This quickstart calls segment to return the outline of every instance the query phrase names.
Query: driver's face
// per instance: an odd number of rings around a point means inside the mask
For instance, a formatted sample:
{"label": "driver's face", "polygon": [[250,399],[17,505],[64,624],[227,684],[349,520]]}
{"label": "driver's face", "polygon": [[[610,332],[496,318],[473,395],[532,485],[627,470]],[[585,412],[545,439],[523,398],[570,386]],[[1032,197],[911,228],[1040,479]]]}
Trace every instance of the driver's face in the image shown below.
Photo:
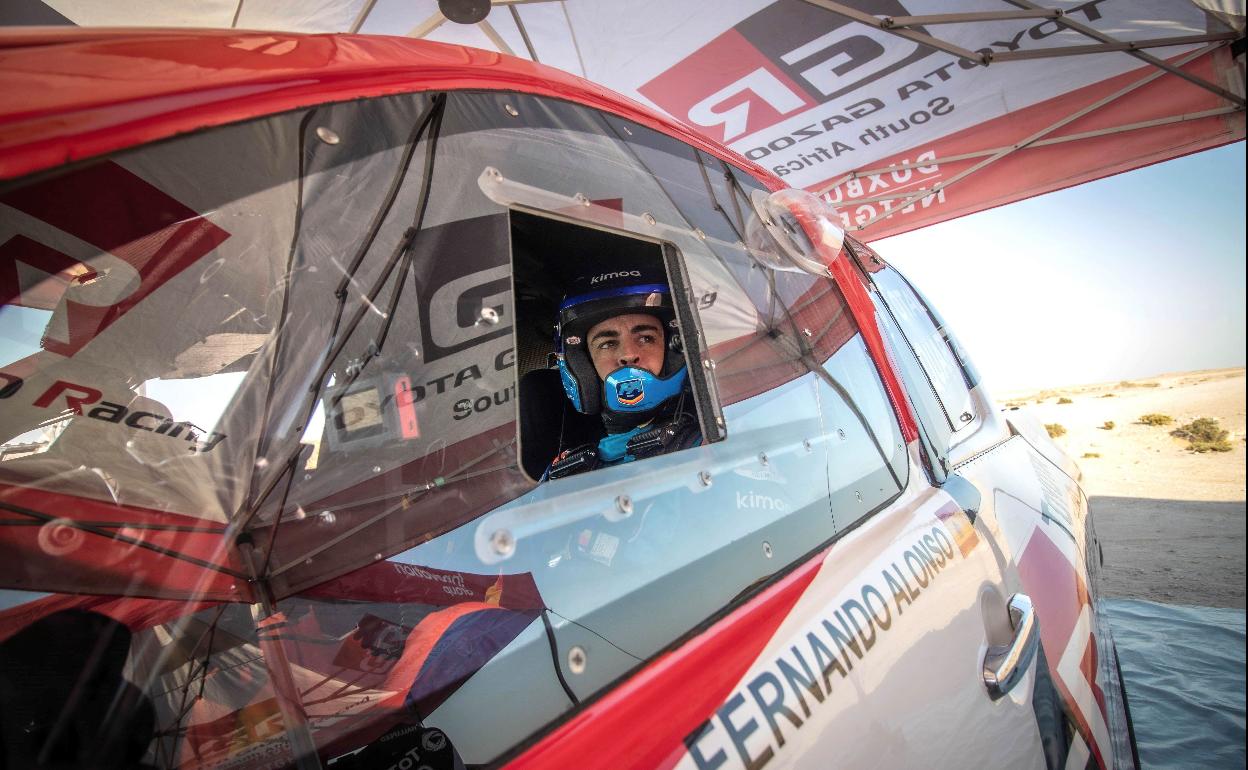
{"label": "driver's face", "polygon": [[601,379],[622,366],[638,367],[658,375],[664,362],[665,335],[659,318],[646,314],[629,314],[612,317],[592,327],[587,334],[587,346],[596,371]]}

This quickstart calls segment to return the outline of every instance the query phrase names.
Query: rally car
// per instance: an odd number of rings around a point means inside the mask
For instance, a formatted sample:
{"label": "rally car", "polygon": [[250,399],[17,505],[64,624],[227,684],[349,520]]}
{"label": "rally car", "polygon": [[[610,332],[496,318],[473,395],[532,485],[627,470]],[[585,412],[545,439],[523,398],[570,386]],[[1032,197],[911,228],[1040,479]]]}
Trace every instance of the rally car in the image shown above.
{"label": "rally car", "polygon": [[[475,49],[398,38],[246,32],[31,30],[0,39],[0,481],[0,767],[506,767],[711,768],[907,766],[1122,767],[1135,764],[1125,697],[1095,589],[1101,556],[1075,466],[1045,437],[998,409],[939,313],[870,247],[846,236],[829,204],[646,108],[555,69]],[[697,445],[553,479],[546,471],[569,433],[597,425],[568,400],[556,320],[570,279],[586,270],[628,273],[642,264],[666,278],[698,435]]]}

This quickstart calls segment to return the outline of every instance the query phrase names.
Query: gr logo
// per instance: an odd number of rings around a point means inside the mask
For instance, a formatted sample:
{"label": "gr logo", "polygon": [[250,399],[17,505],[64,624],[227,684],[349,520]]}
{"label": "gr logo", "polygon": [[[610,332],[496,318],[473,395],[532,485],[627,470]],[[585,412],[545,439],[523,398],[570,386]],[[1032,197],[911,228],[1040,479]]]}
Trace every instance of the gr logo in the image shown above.
{"label": "gr logo", "polygon": [[45,350],[71,357],[152,293],[229,238],[230,234],[154,185],[112,161],[86,165],[0,194],[0,303],[52,312],[40,344]]}
{"label": "gr logo", "polygon": [[[753,14],[638,89],[641,93],[671,114],[699,128],[705,134],[725,144],[767,128],[822,103],[861,90],[864,99],[871,83],[936,51],[859,23],[801,0],[780,0]],[[843,0],[848,5],[874,16],[901,16],[910,14],[897,0]]]}
{"label": "gr logo", "polygon": [[417,239],[415,247],[420,324],[423,345],[422,358],[428,363],[473,346],[509,334],[512,325],[511,288],[507,215],[500,214],[457,221],[424,230]]}

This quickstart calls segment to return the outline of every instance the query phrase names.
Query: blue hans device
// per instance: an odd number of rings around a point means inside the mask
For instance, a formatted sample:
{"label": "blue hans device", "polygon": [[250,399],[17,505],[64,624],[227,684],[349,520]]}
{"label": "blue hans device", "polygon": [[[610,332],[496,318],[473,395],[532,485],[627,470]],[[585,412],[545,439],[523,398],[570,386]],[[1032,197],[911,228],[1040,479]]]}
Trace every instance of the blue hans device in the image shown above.
{"label": "blue hans device", "polygon": [[[622,367],[609,374],[603,383],[603,404],[609,410],[620,413],[636,413],[652,409],[668,399],[679,394],[684,386],[687,375],[687,368],[683,366],[667,378],[661,378],[647,370],[635,367]],[[581,408],[580,391],[574,378],[562,358],[558,363],[562,384],[566,394],[577,410]]]}
{"label": "blue hans device", "polygon": [[661,378],[644,369],[633,367],[622,367],[610,373],[603,382],[604,404],[610,411],[622,413],[632,413],[650,410],[672,397],[679,395],[686,379],[686,368],[682,366],[668,378]]}

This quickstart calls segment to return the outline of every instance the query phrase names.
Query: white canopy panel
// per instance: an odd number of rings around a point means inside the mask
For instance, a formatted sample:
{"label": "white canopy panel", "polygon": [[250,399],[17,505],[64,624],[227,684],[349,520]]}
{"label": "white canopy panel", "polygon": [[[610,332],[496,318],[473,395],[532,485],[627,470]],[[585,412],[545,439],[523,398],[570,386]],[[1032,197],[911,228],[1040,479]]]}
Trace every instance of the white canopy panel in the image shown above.
{"label": "white canopy panel", "polygon": [[[294,4],[272,0],[172,0],[157,4],[127,0],[103,4],[89,0],[19,0],[0,16],[3,23],[70,23],[87,26],[186,26],[406,35],[499,50],[579,74],[668,114],[836,204],[849,228],[869,240],[1244,138],[1243,0],[1054,0],[1042,6],[1028,0],[703,0],[673,4],[656,0],[495,0],[489,16],[475,25],[450,22],[434,0],[328,0]],[[456,1],[442,0],[452,16]]]}

